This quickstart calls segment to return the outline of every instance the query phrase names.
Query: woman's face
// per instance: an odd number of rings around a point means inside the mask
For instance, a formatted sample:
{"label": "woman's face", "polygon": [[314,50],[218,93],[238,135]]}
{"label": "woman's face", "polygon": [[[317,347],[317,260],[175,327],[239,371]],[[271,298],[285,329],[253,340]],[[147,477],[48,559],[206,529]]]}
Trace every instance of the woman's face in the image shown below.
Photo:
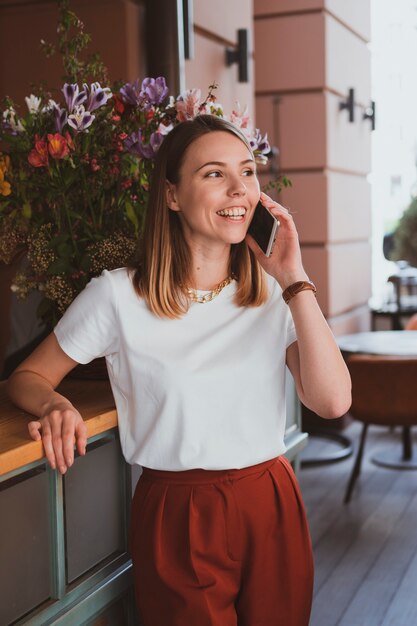
{"label": "woman's face", "polygon": [[244,143],[230,132],[216,131],[207,134],[194,141],[187,150],[180,172],[180,182],[176,185],[168,184],[167,196],[168,206],[179,214],[183,227],[185,237],[188,243],[209,247],[217,245],[228,245],[241,242],[245,237],[252,213],[260,197],[259,183],[256,174],[256,166],[252,155]]}

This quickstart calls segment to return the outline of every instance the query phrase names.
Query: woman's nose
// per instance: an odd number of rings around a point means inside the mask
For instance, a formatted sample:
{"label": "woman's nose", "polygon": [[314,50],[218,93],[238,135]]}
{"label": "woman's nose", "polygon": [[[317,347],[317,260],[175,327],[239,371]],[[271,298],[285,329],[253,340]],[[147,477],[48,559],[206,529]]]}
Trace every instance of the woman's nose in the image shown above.
{"label": "woman's nose", "polygon": [[239,196],[244,195],[247,193],[247,189],[245,184],[244,183],[241,178],[236,178],[231,180],[229,188],[229,194]]}

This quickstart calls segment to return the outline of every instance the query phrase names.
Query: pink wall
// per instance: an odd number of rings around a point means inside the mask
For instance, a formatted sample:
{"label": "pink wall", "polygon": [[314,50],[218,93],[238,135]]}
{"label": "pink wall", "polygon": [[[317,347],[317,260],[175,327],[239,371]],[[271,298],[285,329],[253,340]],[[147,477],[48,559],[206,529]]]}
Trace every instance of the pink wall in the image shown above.
{"label": "pink wall", "polygon": [[[24,97],[30,93],[30,83],[36,84],[45,79],[50,86],[60,90],[62,83],[63,68],[57,57],[47,59],[41,50],[39,43],[41,39],[54,43],[56,38],[56,27],[58,16],[56,2],[48,2],[13,0],[0,0],[0,96],[9,95],[19,104],[24,104]],[[71,7],[84,23],[86,32],[92,35],[91,53],[99,51],[108,68],[111,80],[125,79],[132,80],[145,75],[145,61],[143,37],[141,31],[144,7],[139,3],[132,0],[71,0]]]}
{"label": "pink wall", "polygon": [[[331,326],[338,333],[368,328],[369,318],[367,303],[371,291],[370,218],[370,192],[367,176],[370,170],[370,122],[361,118],[370,101],[370,54],[367,46],[370,28],[370,13],[369,0],[353,0],[348,3],[336,0],[255,0],[255,55],[257,124],[268,130],[271,142],[280,148],[279,164],[281,171],[291,177],[293,188],[282,191],[281,200],[293,209],[300,236],[306,268],[318,287],[318,299]],[[355,122],[349,124],[347,111],[339,111],[339,102],[345,99],[350,87],[355,88]]]}
{"label": "pink wall", "polygon": [[194,19],[195,53],[194,58],[185,62],[186,84],[187,89],[197,87],[204,93],[211,83],[216,82],[219,86],[216,92],[218,100],[223,106],[226,113],[230,112],[238,100],[242,106],[248,105],[251,116],[255,116],[254,83],[253,62],[250,63],[250,83],[239,83],[237,76],[237,64],[226,67],[225,58],[225,51],[227,47],[232,48],[237,46],[237,30],[241,28],[247,28],[252,36],[253,27],[252,0],[212,0],[205,2],[194,0]]}

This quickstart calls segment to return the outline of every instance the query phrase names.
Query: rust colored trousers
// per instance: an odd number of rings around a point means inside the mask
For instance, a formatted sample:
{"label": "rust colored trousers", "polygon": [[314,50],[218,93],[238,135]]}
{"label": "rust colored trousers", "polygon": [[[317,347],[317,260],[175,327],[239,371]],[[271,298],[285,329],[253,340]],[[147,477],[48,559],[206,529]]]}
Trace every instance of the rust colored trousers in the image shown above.
{"label": "rust colored trousers", "polygon": [[135,492],[132,511],[131,542],[137,606],[142,626],[307,626],[309,622],[313,584],[313,567],[310,537],[300,491],[291,466],[283,456],[244,469],[212,470],[196,469],[178,472],[144,469]]}

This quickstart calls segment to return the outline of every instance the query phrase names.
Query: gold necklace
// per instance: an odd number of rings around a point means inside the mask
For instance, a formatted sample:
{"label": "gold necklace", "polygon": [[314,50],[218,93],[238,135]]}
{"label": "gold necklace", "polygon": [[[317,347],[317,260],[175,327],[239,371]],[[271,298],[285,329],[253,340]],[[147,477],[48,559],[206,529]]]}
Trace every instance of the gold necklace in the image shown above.
{"label": "gold necklace", "polygon": [[212,290],[204,294],[205,295],[200,294],[195,290],[189,287],[186,288],[187,293],[191,301],[199,303],[204,303],[212,301],[226,286],[230,284],[233,279],[233,276],[229,276],[221,282]]}

